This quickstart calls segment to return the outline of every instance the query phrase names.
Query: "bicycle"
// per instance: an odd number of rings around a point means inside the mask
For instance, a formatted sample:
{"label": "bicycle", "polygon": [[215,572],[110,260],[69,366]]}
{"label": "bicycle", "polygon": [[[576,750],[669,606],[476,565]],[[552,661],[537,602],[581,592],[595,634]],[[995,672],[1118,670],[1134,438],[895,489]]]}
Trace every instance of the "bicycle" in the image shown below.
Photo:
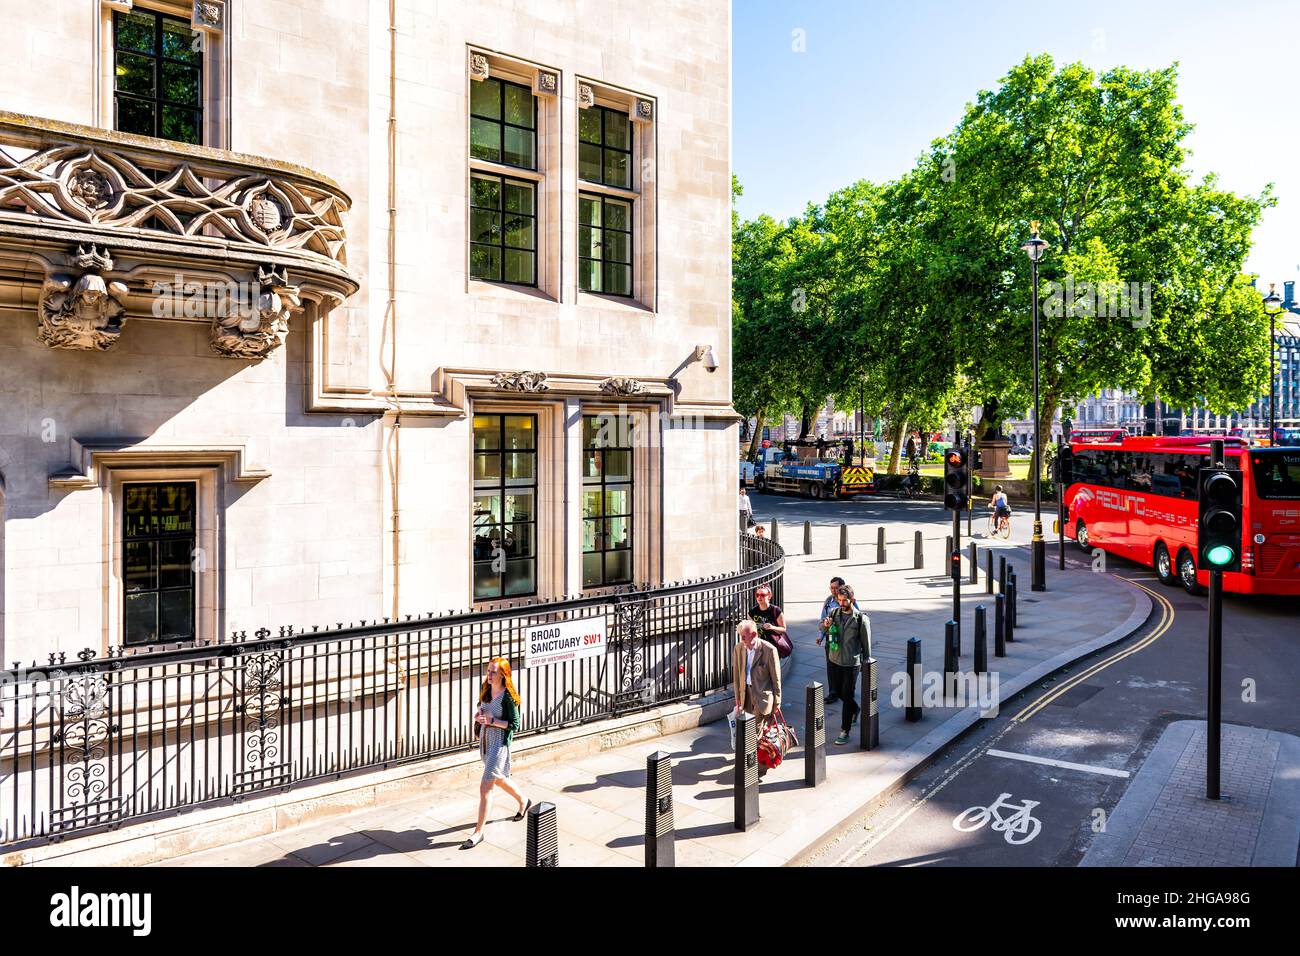
{"label": "bicycle", "polygon": [[991,512],[989,516],[987,537],[994,538],[1008,539],[1010,535],[1011,525],[1011,520],[1010,515],[1006,515],[999,518],[996,512]]}
{"label": "bicycle", "polygon": [[[1032,841],[1041,832],[1041,821],[1031,815],[1031,810],[1039,805],[1039,801],[1026,800],[1018,806],[1007,802],[1012,794],[1003,792],[991,806],[977,806],[969,808],[953,819],[952,828],[962,832],[971,832],[984,826],[992,821],[992,831],[1002,833],[1007,843],[1013,845],[1023,845]],[[1011,816],[1004,817],[999,811],[1004,808],[1016,810]]]}

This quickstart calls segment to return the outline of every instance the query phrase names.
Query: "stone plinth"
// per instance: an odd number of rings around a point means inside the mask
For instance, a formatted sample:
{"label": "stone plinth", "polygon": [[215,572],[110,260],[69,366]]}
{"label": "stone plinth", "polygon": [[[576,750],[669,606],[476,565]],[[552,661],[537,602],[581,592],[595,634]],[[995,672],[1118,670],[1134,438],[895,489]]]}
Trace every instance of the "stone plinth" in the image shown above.
{"label": "stone plinth", "polygon": [[1003,438],[985,438],[979,445],[982,467],[974,472],[981,478],[1003,479],[1012,477],[1012,473],[1009,467],[1008,458],[1010,443]]}

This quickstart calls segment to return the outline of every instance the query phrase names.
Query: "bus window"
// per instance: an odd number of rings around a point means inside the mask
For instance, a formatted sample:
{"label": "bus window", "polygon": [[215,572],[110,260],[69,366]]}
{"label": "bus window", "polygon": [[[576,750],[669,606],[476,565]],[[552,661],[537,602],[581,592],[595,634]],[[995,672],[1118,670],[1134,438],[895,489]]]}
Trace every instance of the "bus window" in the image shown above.
{"label": "bus window", "polygon": [[1129,469],[1125,479],[1124,489],[1131,491],[1144,492],[1153,492],[1153,476],[1151,456],[1145,453],[1127,453]]}
{"label": "bus window", "polygon": [[1300,453],[1280,452],[1258,452],[1252,455],[1254,479],[1257,493],[1262,499],[1300,499]]}

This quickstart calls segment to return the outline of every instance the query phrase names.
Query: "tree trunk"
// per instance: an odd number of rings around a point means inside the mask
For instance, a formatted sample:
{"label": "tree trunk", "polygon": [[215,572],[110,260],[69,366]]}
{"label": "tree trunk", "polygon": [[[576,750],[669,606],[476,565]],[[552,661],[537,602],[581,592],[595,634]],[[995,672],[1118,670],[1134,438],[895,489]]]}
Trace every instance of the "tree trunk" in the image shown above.
{"label": "tree trunk", "polygon": [[765,413],[761,410],[756,417],[756,422],[750,442],[747,457],[748,461],[755,462],[760,449],[761,437],[765,423]]}
{"label": "tree trunk", "polygon": [[907,421],[900,421],[895,424],[891,434],[892,447],[888,467],[888,474],[895,475],[900,473],[900,467],[903,439],[906,433]]}

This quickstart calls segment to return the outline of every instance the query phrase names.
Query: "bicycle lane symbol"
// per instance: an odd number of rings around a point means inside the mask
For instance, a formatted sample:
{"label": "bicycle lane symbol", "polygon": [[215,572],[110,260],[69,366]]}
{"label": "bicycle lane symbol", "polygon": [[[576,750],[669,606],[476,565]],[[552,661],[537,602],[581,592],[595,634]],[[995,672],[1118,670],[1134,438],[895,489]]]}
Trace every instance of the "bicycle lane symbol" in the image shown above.
{"label": "bicycle lane symbol", "polygon": [[[1041,821],[1033,816],[1031,810],[1041,802],[1025,799],[1020,805],[1009,802],[1012,794],[1003,792],[992,805],[971,807],[956,816],[952,822],[953,829],[963,832],[972,832],[992,822],[992,831],[1002,833],[1007,843],[1011,845],[1024,845],[1036,838],[1041,831]],[[1003,816],[1002,810],[1015,811]]]}

